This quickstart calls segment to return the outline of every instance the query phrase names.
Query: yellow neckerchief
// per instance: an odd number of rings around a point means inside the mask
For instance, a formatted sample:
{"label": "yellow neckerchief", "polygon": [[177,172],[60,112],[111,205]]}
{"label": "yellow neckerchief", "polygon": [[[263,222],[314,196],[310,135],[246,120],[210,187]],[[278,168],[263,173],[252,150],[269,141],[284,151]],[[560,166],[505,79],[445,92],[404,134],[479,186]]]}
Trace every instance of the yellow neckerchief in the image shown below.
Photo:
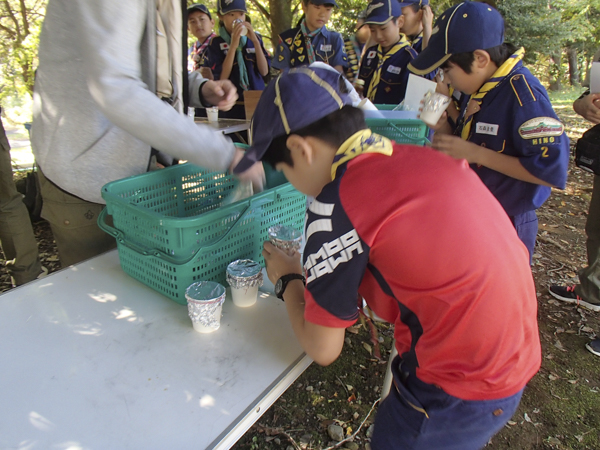
{"label": "yellow neckerchief", "polygon": [[384,63],[392,56],[397,53],[405,47],[410,45],[408,41],[402,39],[393,46],[388,52],[384,54],[381,45],[378,45],[377,50],[378,64],[371,81],[367,93],[367,98],[372,101],[374,101],[378,86],[380,81],[381,73]]}
{"label": "yellow neckerchief", "polygon": [[342,165],[359,155],[367,153],[378,153],[390,156],[393,152],[392,142],[387,138],[374,133],[369,129],[365,129],[356,133],[349,138],[341,145],[337,151],[332,164],[331,173],[332,180],[334,180],[336,175],[337,169]]}
{"label": "yellow neckerchief", "polygon": [[461,139],[468,140],[470,133],[471,127],[475,113],[479,111],[482,101],[486,94],[492,90],[510,74],[514,68],[522,59],[524,55],[524,48],[521,47],[495,71],[491,78],[475,93],[470,96],[464,116],[464,124],[461,133]]}

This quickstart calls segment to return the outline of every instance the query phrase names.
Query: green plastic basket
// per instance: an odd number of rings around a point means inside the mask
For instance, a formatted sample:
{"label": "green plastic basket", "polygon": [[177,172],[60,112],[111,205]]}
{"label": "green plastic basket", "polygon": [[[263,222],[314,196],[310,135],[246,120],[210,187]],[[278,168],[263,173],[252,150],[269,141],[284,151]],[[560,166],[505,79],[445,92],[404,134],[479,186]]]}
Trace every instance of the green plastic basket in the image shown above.
{"label": "green plastic basket", "polygon": [[[267,230],[271,225],[281,224],[303,229],[307,198],[288,183],[273,187],[251,197],[225,206],[220,205],[237,184],[235,178],[227,174],[209,171],[190,164],[182,164],[109,183],[102,188],[102,195],[108,205],[98,219],[99,227],[116,238],[121,266],[127,274],[181,304],[186,304],[185,291],[192,282],[204,280],[216,281],[226,285],[226,266],[235,259],[253,259],[264,265],[261,253],[263,241],[267,239]],[[106,215],[112,215],[114,227],[106,223]]]}
{"label": "green plastic basket", "polygon": [[[398,143],[412,144],[421,146],[429,143],[428,137],[429,129],[425,123],[418,119],[402,119],[380,118],[367,118],[366,121],[368,127],[374,132],[390,139]],[[398,105],[390,104],[376,104],[377,109],[382,110],[392,110]]]}

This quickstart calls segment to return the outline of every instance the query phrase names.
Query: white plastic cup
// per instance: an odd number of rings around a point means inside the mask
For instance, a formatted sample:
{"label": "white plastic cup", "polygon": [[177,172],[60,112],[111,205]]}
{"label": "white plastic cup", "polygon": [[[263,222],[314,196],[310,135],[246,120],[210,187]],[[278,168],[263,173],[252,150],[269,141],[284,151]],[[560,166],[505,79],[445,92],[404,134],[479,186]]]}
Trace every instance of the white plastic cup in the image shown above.
{"label": "white plastic cup", "polygon": [[451,100],[448,96],[442,94],[437,92],[429,91],[424,97],[423,102],[423,106],[419,116],[422,121],[430,127],[435,126],[438,122]]}
{"label": "white plastic cup", "polygon": [[220,326],[220,318],[222,314],[222,305],[219,305],[217,309],[215,310],[213,320],[217,321],[217,326],[204,325],[200,322],[192,322],[194,330],[198,332],[208,334],[206,333],[211,333],[217,330]]}
{"label": "white plastic cup", "polygon": [[234,26],[238,23],[242,24],[242,28],[240,32],[240,36],[246,36],[248,31],[245,25],[243,25],[244,23],[245,22],[241,19],[237,19],[233,21]]}
{"label": "white plastic cup", "polygon": [[207,117],[209,122],[218,122],[218,107],[210,107],[206,108]]}
{"label": "white plastic cup", "polygon": [[263,284],[262,266],[255,261],[247,259],[243,259],[234,261],[228,265],[226,272],[226,277],[227,281],[230,286],[232,299],[234,304],[239,307],[248,307],[254,305],[257,300],[259,287]]}
{"label": "white plastic cup", "polygon": [[215,331],[220,327],[220,323],[222,308],[226,293],[225,289],[221,284],[210,281],[202,281],[190,284],[185,293],[188,305],[188,312],[195,331],[203,333],[210,333]]}
{"label": "white plastic cup", "polygon": [[257,300],[259,286],[252,286],[254,287],[239,288],[239,289],[231,287],[231,293],[233,302],[236,306],[241,307],[249,307],[255,304]]}

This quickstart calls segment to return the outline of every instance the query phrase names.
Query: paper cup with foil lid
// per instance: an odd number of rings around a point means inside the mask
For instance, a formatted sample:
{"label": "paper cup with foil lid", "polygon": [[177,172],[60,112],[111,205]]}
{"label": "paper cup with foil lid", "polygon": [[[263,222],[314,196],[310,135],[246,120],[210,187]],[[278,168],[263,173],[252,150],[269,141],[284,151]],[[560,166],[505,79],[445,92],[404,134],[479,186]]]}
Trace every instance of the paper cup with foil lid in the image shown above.
{"label": "paper cup with foil lid", "polygon": [[451,100],[449,97],[440,93],[432,91],[428,91],[423,98],[423,106],[419,118],[426,124],[431,127],[435,126],[438,122],[443,113],[447,108]]}
{"label": "paper cup with foil lid", "polygon": [[258,289],[263,283],[262,267],[256,261],[245,259],[247,260],[237,260],[229,264],[226,271],[226,275],[227,281],[231,288],[232,299],[235,305],[241,307],[248,307],[256,304],[258,293]]}
{"label": "paper cup with foil lid", "polygon": [[222,307],[226,293],[225,287],[218,283],[210,281],[200,281],[192,284],[188,287],[185,294],[187,301],[189,314],[195,330],[202,333],[209,333],[217,330],[220,326],[220,322]]}
{"label": "paper cup with foil lid", "polygon": [[282,225],[276,225],[268,228],[268,234],[269,240],[274,246],[279,248],[287,253],[291,256],[296,252],[300,250],[302,239],[302,233],[294,228]]}

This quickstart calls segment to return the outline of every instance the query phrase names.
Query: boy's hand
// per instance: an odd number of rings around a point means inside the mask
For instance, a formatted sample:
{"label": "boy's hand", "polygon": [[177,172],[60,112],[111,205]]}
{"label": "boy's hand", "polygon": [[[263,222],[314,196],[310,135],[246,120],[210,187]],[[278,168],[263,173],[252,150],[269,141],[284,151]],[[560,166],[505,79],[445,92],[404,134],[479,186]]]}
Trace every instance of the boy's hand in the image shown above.
{"label": "boy's hand", "polygon": [[596,93],[597,94],[590,94],[582,98],[577,100],[573,103],[573,107],[576,112],[583,117],[589,121],[595,124],[600,123],[600,94]]}
{"label": "boy's hand", "polygon": [[238,98],[237,89],[230,80],[209,80],[202,85],[201,92],[201,97],[205,103],[216,106],[221,110],[226,111],[230,110],[234,105]]}
{"label": "boy's hand", "polygon": [[245,28],[245,22],[238,22],[237,24],[236,22],[232,31],[231,36],[230,51],[231,49],[235,50],[239,46],[241,35],[242,30]]}
{"label": "boy's hand", "polygon": [[469,164],[477,164],[482,151],[485,150],[480,146],[464,140],[457,136],[436,133],[433,138],[432,145],[433,148],[456,159],[466,159]]}
{"label": "boy's hand", "polygon": [[429,5],[425,5],[427,6],[422,7],[422,23],[424,32],[422,33],[425,35],[430,36],[432,31],[433,19],[433,13],[431,8]]}
{"label": "boy's hand", "polygon": [[247,28],[247,35],[250,40],[254,43],[256,43],[258,40],[257,36],[252,26],[249,22],[244,22],[243,25],[244,26]]}
{"label": "boy's hand", "polygon": [[[440,118],[437,123],[433,126],[429,124],[427,124],[428,127],[434,131],[442,131],[447,134],[448,130],[445,128],[448,128],[448,120],[447,122],[448,115],[446,111],[444,111],[440,117]],[[419,109],[419,113],[417,117],[420,118],[420,114],[422,113],[422,104],[423,102],[421,100],[421,105]]]}
{"label": "boy's hand", "polygon": [[263,243],[263,248],[262,255],[265,261],[266,269],[269,280],[274,284],[284,275],[294,273],[303,274],[303,269],[300,258],[300,254],[297,252],[292,256],[289,255],[269,242],[268,240]]}

